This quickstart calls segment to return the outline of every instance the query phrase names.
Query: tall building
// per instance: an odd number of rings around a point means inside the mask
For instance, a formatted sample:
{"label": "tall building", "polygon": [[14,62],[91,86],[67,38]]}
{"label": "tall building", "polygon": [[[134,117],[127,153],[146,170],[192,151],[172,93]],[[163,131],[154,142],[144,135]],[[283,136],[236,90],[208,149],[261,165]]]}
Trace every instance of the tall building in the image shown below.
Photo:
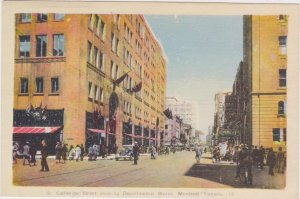
{"label": "tall building", "polygon": [[214,101],[215,99],[215,106],[214,121],[214,125],[213,129],[214,135],[212,138],[215,140],[218,140],[219,138],[219,134],[224,127],[225,121],[225,101],[226,97],[230,96],[231,94],[231,92],[218,92],[220,93],[216,93],[215,96]]}
{"label": "tall building", "polygon": [[95,143],[107,145],[110,151],[136,141],[143,145],[160,144],[159,140],[164,130],[164,118],[166,87],[166,59],[162,47],[155,37],[145,19],[142,15],[57,14],[39,13],[16,14],[14,100],[14,140],[22,142],[26,140],[37,142],[45,138],[53,150],[56,141],[62,141],[69,144],[83,144],[87,146]]}
{"label": "tall building", "polygon": [[286,146],[286,136],[287,132],[286,127],[286,102],[287,82],[286,78],[287,66],[288,17],[283,15],[277,16],[244,16],[244,56],[243,65],[244,74],[243,85],[244,89],[247,93],[247,97],[245,100],[245,115],[243,127],[245,132],[244,139],[247,144],[274,148]]}
{"label": "tall building", "polygon": [[167,97],[166,101],[167,105],[166,106],[176,115],[180,117],[183,121],[183,123],[191,125],[194,127],[195,127],[197,122],[198,116],[198,110],[195,104],[192,103],[187,101],[178,100],[177,98],[173,97]]}

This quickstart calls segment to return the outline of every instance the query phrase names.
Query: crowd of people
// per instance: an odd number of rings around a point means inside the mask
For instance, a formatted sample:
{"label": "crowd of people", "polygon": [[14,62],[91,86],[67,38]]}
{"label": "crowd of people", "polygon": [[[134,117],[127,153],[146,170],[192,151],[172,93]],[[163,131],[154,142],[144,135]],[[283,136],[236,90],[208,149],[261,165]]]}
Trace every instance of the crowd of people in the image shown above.
{"label": "crowd of people", "polygon": [[286,166],[286,155],[281,146],[276,152],[271,148],[265,148],[262,146],[259,147],[255,146],[249,147],[245,144],[241,144],[241,145],[233,147],[232,145],[228,145],[225,152],[222,156],[221,150],[219,145],[215,146],[212,150],[213,163],[223,160],[225,161],[229,161],[232,163],[236,163],[237,167],[236,173],[236,177],[239,177],[242,166],[246,168],[249,174],[250,185],[252,182],[252,166],[260,169],[264,169],[264,165],[269,167],[268,175],[274,176],[274,168],[279,173],[284,173]]}

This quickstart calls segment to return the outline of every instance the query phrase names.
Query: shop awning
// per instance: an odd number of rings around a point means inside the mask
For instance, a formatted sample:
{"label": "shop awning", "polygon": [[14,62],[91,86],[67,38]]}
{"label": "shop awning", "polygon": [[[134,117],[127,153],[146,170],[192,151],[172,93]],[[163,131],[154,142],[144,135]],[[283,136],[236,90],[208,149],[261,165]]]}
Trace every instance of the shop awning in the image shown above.
{"label": "shop awning", "polygon": [[41,134],[50,133],[54,133],[62,127],[13,127],[13,133],[16,134]]}
{"label": "shop awning", "polygon": [[115,133],[107,132],[105,130],[97,129],[93,129],[89,128],[88,130],[94,133],[102,133],[113,134]]}

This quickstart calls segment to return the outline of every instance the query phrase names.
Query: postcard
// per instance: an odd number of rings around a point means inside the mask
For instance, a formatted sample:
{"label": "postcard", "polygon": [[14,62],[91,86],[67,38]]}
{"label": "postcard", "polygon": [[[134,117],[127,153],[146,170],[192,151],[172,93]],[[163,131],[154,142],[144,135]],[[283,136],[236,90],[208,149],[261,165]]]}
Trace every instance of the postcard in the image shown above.
{"label": "postcard", "polygon": [[4,1],[3,6],[2,86],[1,167],[1,195],[8,196],[131,198],[239,198],[294,198],[298,197],[299,79],[299,6],[295,4],[273,4],[132,2],[74,2]]}

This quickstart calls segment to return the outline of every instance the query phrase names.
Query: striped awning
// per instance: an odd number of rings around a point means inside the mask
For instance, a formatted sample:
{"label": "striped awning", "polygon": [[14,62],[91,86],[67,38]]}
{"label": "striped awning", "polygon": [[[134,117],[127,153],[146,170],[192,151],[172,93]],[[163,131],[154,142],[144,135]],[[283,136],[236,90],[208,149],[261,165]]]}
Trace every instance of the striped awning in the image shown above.
{"label": "striped awning", "polygon": [[54,133],[62,127],[13,127],[13,133],[16,134],[41,134],[50,133]]}
{"label": "striped awning", "polygon": [[107,132],[105,130],[97,129],[93,129],[89,128],[88,130],[94,133],[102,133],[113,134],[115,133]]}

